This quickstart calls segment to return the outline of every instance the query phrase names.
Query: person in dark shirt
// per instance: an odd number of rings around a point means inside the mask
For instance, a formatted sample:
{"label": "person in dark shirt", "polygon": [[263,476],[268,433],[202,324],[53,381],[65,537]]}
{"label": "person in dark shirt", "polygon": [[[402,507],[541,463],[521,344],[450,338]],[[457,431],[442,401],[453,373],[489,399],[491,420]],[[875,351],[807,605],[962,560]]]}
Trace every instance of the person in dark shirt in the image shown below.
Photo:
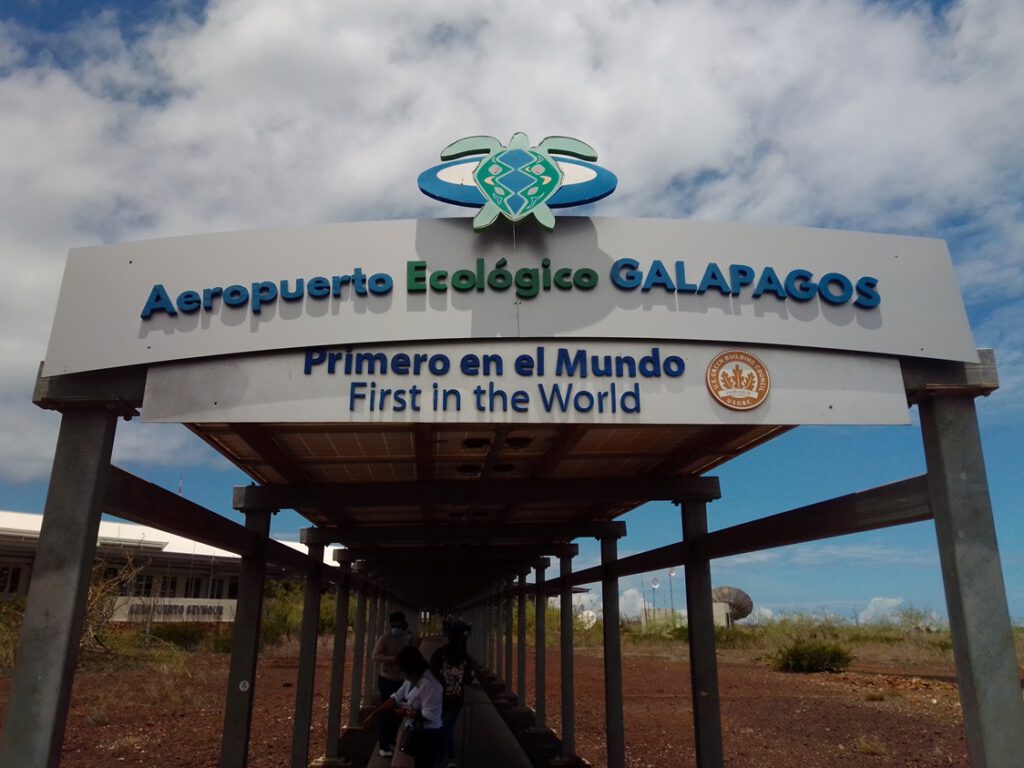
{"label": "person in dark shirt", "polygon": [[442,760],[440,765],[450,768],[456,768],[454,750],[454,728],[465,699],[465,686],[471,682],[473,675],[471,663],[467,650],[467,640],[471,627],[459,620],[454,620],[449,625],[446,633],[448,642],[436,650],[431,656],[431,669],[444,690],[442,713]]}

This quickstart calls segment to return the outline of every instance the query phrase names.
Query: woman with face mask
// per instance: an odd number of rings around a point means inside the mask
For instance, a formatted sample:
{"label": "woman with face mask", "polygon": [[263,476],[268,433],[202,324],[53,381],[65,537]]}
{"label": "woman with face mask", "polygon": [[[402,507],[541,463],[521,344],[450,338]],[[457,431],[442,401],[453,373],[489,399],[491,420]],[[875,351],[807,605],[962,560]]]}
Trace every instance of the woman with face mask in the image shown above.
{"label": "woman with face mask", "polygon": [[[403,676],[397,662],[399,653],[404,649],[415,645],[403,611],[395,611],[389,615],[389,629],[376,640],[371,660],[379,664],[378,687],[381,702],[385,703],[403,685]],[[385,711],[381,717],[378,732],[379,756],[388,757],[393,754],[399,719],[390,711]]]}
{"label": "woman with face mask", "polygon": [[361,725],[369,725],[377,718],[386,714],[393,714],[403,718],[401,726],[402,732],[408,734],[414,724],[418,730],[412,748],[396,753],[391,766],[414,766],[418,768],[434,768],[441,744],[442,716],[444,689],[431,671],[426,660],[416,647],[409,645],[397,654],[396,663],[403,677],[403,682],[399,689],[380,705]]}

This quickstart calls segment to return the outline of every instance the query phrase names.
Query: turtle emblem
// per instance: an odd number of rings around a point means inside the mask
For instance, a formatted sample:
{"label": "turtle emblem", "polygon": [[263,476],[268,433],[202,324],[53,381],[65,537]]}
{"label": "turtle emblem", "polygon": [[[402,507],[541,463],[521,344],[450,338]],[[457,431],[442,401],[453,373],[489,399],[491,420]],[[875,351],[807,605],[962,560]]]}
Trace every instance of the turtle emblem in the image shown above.
{"label": "turtle emblem", "polygon": [[493,136],[471,136],[453,142],[441,152],[441,160],[452,160],[473,155],[483,154],[472,175],[475,184],[485,199],[485,203],[473,220],[474,230],[478,231],[492,225],[501,214],[513,222],[519,222],[532,213],[542,227],[551,231],[555,225],[555,218],[547,203],[562,185],[563,173],[558,163],[551,155],[564,155],[590,161],[597,160],[597,153],[591,146],[577,139],[561,136],[551,136],[544,139],[535,147],[531,147],[526,133],[516,132],[505,146]]}

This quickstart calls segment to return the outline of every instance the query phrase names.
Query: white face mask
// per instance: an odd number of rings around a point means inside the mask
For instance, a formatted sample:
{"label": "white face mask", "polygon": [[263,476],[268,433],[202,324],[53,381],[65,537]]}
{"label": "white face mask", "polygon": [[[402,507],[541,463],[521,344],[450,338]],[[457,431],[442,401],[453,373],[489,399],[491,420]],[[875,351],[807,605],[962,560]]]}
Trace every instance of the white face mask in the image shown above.
{"label": "white face mask", "polygon": [[403,631],[401,628],[391,627],[390,632],[392,636],[398,637],[402,635]]}

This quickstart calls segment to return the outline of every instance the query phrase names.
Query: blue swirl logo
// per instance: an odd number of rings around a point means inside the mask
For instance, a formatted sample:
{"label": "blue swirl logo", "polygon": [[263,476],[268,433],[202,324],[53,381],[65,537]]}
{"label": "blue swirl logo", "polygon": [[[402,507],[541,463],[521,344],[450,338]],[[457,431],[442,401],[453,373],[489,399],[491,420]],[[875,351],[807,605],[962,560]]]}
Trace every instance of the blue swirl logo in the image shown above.
{"label": "blue swirl logo", "polygon": [[455,141],[441,152],[441,159],[447,161],[423,171],[418,178],[418,186],[422,192],[433,199],[460,206],[481,208],[473,220],[474,229],[479,231],[489,226],[502,216],[513,222],[521,221],[531,214],[545,229],[552,230],[556,223],[551,209],[584,205],[607,197],[616,189],[617,179],[613,173],[594,163],[598,153],[589,145],[572,137],[550,136],[532,148],[525,133],[515,133],[506,146],[492,136],[472,136]]}

